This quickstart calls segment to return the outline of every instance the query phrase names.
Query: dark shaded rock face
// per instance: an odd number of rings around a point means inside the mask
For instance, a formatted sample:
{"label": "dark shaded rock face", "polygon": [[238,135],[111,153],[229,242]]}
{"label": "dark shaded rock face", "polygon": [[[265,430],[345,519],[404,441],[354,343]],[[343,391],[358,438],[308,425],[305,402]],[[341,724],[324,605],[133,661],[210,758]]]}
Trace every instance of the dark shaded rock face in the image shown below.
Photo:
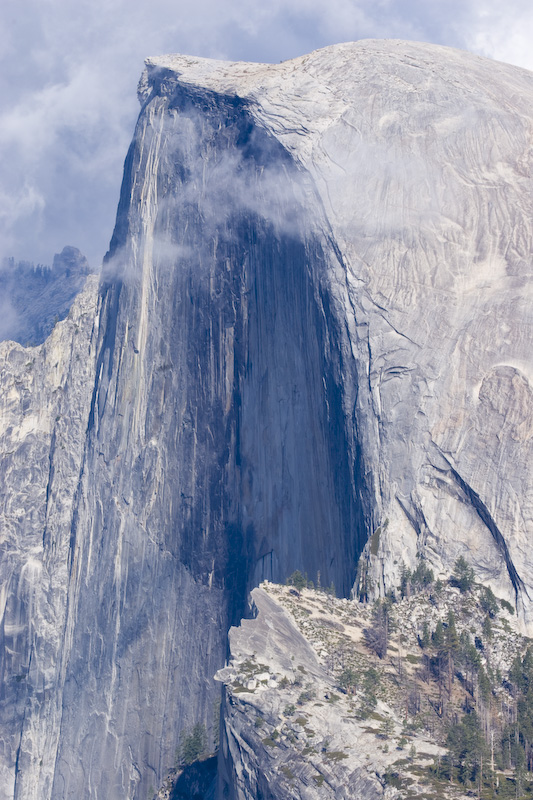
{"label": "dark shaded rock face", "polygon": [[15,263],[13,259],[6,260],[0,270],[0,340],[11,340],[27,346],[39,345],[47,338],[56,322],[65,318],[76,296],[81,290],[90,271],[89,265],[86,259],[76,247],[65,246],[60,254],[55,254],[52,268],[40,265],[36,267],[26,262]]}
{"label": "dark shaded rock face", "polygon": [[142,110],[126,163],[116,226],[98,292],[93,279],[43,345],[27,350],[11,342],[0,343],[3,555],[0,800],[151,799],[175,761],[181,731],[200,721],[213,738],[218,692],[212,676],[225,660],[227,628],[244,614],[247,591],[264,577],[280,581],[297,568],[348,595],[362,549],[359,589],[372,597],[398,584],[401,570],[423,556],[445,577],[459,554],[466,554],[480,576],[517,604],[523,626],[530,623],[533,570],[526,549],[533,518],[530,500],[533,403],[528,375],[532,325],[528,292],[533,210],[527,169],[533,86],[530,74],[453,51],[416,44],[367,42],[331,48],[281,65],[219,64],[182,57],[151,59],[140,84]]}
{"label": "dark shaded rock face", "polygon": [[207,797],[212,797],[216,787],[217,773],[217,756],[212,757],[194,763],[184,769],[177,780],[170,796],[170,800],[203,800]]}
{"label": "dark shaded rock face", "polygon": [[[341,375],[353,365],[342,363],[336,327],[322,289],[328,263],[304,199],[311,191],[282,147],[254,124],[243,102],[212,93],[191,92],[163,77],[156,79],[129,158],[117,226],[107,264],[110,286],[104,289],[103,317],[106,336],[100,356],[104,369],[95,408],[104,409],[103,398],[137,374],[149,383],[145,395],[138,394],[139,418],[134,418],[128,395],[124,428],[145,440],[165,443],[164,484],[175,488],[172,509],[160,513],[168,545],[195,578],[227,589],[241,605],[252,577],[284,576],[298,566],[313,575],[322,568],[324,580],[335,580],[342,592],[348,592],[353,582],[361,509],[355,502],[343,417]],[[115,429],[117,407],[105,408]],[[147,167],[151,160],[159,165],[155,177]],[[144,195],[152,205],[140,216]]]}

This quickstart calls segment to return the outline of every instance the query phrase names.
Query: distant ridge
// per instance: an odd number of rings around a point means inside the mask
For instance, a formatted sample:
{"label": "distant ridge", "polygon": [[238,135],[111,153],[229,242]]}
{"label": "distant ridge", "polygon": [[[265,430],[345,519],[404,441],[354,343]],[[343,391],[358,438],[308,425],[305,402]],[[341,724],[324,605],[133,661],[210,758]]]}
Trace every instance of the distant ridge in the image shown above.
{"label": "distant ridge", "polygon": [[66,317],[75,297],[82,288],[86,278],[91,272],[87,259],[75,246],[65,246],[61,253],[54,255],[52,267],[40,264],[36,266],[26,261],[15,262],[13,258],[5,259],[0,274],[0,341],[9,339],[26,346],[39,345],[48,337],[56,322]]}

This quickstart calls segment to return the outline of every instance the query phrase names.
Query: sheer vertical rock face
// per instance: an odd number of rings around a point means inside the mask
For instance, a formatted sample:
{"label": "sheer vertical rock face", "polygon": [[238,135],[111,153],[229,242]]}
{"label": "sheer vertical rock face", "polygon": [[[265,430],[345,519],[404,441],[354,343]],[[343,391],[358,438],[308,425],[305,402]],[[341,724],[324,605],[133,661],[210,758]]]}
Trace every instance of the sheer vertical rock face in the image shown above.
{"label": "sheer vertical rock face", "polygon": [[71,525],[82,466],[95,370],[98,305],[97,278],[91,277],[65,320],[58,324],[40,347],[24,348],[13,342],[0,342],[0,445],[2,456],[2,478],[0,485],[1,552],[0,575],[0,798],[26,797],[50,797],[57,746],[61,732],[62,698],[69,653],[65,640],[65,625],[69,601],[69,574],[71,559]]}
{"label": "sheer vertical rock face", "polygon": [[[181,729],[200,720],[213,728],[215,691],[212,676],[224,659],[226,630],[244,612],[246,591],[262,578],[281,579],[297,567],[348,594],[359,554],[370,534],[360,576],[374,594],[397,584],[401,567],[421,555],[446,573],[460,553],[502,594],[517,601],[527,624],[533,571],[526,548],[532,523],[530,453],[531,414],[530,355],[531,149],[533,77],[526,72],[441,48],[395,41],[336,46],[281,65],[228,64],[173,56],[149,60],[139,91],[143,106],[126,165],[117,222],[100,289],[75,307],[81,323],[62,322],[43,346],[28,350],[4,342],[5,370],[2,386],[5,474],[3,530],[5,588],[1,771],[3,798],[150,798],[174,760]],[[27,353],[35,355],[35,383],[25,373]]]}

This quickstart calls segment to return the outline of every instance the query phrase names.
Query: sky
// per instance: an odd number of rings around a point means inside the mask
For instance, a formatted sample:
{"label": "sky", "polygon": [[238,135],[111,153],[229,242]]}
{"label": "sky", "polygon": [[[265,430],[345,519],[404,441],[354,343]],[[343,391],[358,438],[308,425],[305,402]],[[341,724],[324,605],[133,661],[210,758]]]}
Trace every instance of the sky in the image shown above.
{"label": "sky", "polygon": [[120,0],[2,0],[0,12],[0,256],[46,264],[67,244],[77,246],[97,270],[110,242],[119,195],[123,164],[139,110],[135,89],[146,57],[170,52],[233,60],[279,62],[331,44],[368,38],[396,38],[425,41],[459,48],[533,70],[533,4],[526,0],[357,0]]}

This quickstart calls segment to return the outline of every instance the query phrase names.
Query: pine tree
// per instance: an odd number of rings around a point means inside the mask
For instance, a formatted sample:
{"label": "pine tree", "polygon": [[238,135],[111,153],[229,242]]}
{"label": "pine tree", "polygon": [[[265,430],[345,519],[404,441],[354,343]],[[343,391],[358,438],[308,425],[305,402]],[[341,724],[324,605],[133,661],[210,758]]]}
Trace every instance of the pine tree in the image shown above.
{"label": "pine tree", "polygon": [[487,615],[484,620],[482,628],[482,632],[484,639],[488,642],[492,641],[493,632],[491,620],[489,615]]}
{"label": "pine tree", "polygon": [[447,745],[450,751],[451,765],[451,777],[453,778],[455,772],[460,782],[466,785],[473,783],[482,783],[482,765],[486,750],[486,746],[482,731],[479,716],[473,711],[463,716],[461,722],[451,727],[447,739]]}
{"label": "pine tree", "polygon": [[494,618],[499,610],[499,604],[495,596],[490,587],[484,587],[480,599],[480,604],[483,611],[488,614],[490,618]]}
{"label": "pine tree", "polygon": [[451,577],[450,582],[452,586],[456,586],[462,594],[468,592],[473,588],[475,575],[473,570],[466,560],[461,556],[456,560],[454,567],[454,571]]}
{"label": "pine tree", "polygon": [[411,582],[412,574],[410,570],[404,565],[402,565],[400,581],[400,591],[402,598],[407,597],[408,599],[411,595]]}
{"label": "pine tree", "polygon": [[448,695],[451,697],[454,670],[454,660],[459,648],[459,640],[456,628],[455,617],[451,608],[448,613],[446,629],[444,633],[444,647],[445,657],[447,664],[448,688]]}
{"label": "pine tree", "polygon": [[432,641],[433,647],[437,648],[441,648],[444,644],[444,631],[442,623],[439,619],[438,621],[435,630],[432,634]]}
{"label": "pine tree", "polygon": [[426,619],[423,624],[422,636],[420,640],[421,647],[424,649],[428,648],[431,642],[431,638],[428,621]]}
{"label": "pine tree", "polygon": [[447,626],[444,635],[445,644],[448,650],[455,653],[459,650],[459,640],[456,628],[456,623],[455,616],[452,610],[450,608],[447,618]]}
{"label": "pine tree", "polygon": [[434,579],[434,575],[433,572],[423,560],[420,559],[415,570],[412,574],[411,579],[412,586],[418,590],[424,589],[432,584]]}
{"label": "pine tree", "polygon": [[205,754],[207,747],[207,734],[205,726],[200,723],[196,723],[190,732],[182,731],[180,738],[179,757],[180,766],[188,766],[200,758]]}
{"label": "pine tree", "polygon": [[381,659],[385,657],[388,647],[389,635],[392,629],[391,614],[391,601],[388,599],[376,603],[373,610],[372,617],[372,627],[368,628],[364,630],[364,635],[367,646]]}

